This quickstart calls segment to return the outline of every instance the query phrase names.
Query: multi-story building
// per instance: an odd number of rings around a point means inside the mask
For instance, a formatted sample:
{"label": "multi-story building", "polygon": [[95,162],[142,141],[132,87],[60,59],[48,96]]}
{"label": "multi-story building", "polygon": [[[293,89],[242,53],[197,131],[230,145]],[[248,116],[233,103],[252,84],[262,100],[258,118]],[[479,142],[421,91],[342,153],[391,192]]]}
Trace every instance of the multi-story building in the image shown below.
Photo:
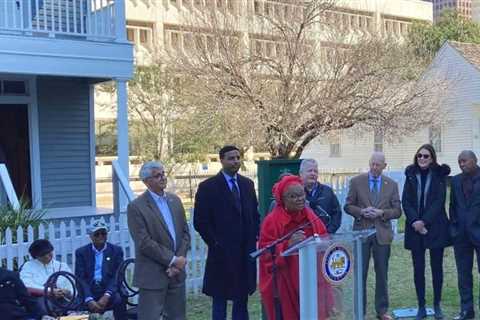
{"label": "multi-story building", "polygon": [[[271,56],[282,52],[284,44],[275,41],[261,32],[255,25],[255,15],[265,15],[286,20],[293,16],[303,14],[303,8],[300,1],[293,0],[140,0],[128,0],[126,12],[127,20],[127,37],[134,45],[137,65],[151,62],[151,53],[171,49],[183,51],[200,37],[208,44],[209,40],[209,34],[200,28],[192,30],[192,21],[185,18],[194,13],[203,10],[220,10],[234,16],[238,17],[241,23],[237,24],[235,32],[241,34],[244,45],[248,46],[247,50],[255,50],[256,54]],[[336,25],[339,29],[357,32],[386,34],[401,38],[407,33],[411,24],[415,21],[432,21],[432,3],[419,0],[358,0],[354,1],[338,0],[333,8],[325,13],[325,17],[328,23]],[[112,125],[111,115],[108,109],[97,110],[97,132]],[[329,40],[321,43],[322,56],[328,56]],[[111,140],[108,135],[102,134],[106,145],[111,144]],[[321,36],[322,31],[318,30],[317,34]]]}
{"label": "multi-story building", "polygon": [[454,10],[458,12],[462,16],[468,19],[472,19],[472,7],[475,2],[478,2],[478,0],[433,0],[433,15],[434,21],[438,20],[444,10]]}
{"label": "multi-story building", "polygon": [[[260,14],[275,17],[286,18],[290,15],[302,12],[302,8],[298,1],[292,0],[285,1],[273,0],[168,0],[161,1],[140,0],[129,0],[127,6],[127,38],[135,44],[137,60],[141,61],[152,46],[156,45],[162,48],[169,48],[182,47],[190,41],[189,33],[182,31],[185,26],[182,18],[190,11],[205,9],[218,10],[225,10],[234,15],[244,17],[247,22],[249,17]],[[432,4],[426,1],[414,0],[360,0],[356,1],[338,1],[333,9],[326,13],[328,22],[334,23],[340,27],[353,30],[362,30],[368,32],[381,32],[394,35],[401,36],[407,33],[410,24],[414,21],[432,21]],[[248,38],[247,44],[256,45],[260,42],[259,46],[265,51],[271,51],[275,45],[264,40],[252,24],[241,23],[238,31]]]}
{"label": "multi-story building", "polygon": [[477,23],[480,22],[480,0],[472,0],[471,10],[472,16],[472,20]]}

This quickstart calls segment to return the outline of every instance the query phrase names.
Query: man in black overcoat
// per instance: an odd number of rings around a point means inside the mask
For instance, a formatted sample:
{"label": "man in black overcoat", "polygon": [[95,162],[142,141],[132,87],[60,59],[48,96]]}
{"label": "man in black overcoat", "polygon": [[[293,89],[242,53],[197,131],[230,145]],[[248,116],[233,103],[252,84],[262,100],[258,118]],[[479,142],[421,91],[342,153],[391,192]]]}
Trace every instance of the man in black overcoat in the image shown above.
{"label": "man in black overcoat", "polygon": [[474,152],[469,150],[465,150],[460,153],[458,157],[458,163],[462,172],[452,178],[451,188],[450,213],[450,232],[453,242],[458,275],[458,284],[461,301],[461,309],[459,315],[453,319],[459,320],[470,319],[474,319],[473,288],[473,279],[472,274],[474,251],[477,255],[478,271],[480,269],[480,169],[477,164],[477,158]]}
{"label": "man in black overcoat", "polygon": [[248,298],[256,289],[256,262],[249,258],[249,253],[255,251],[259,228],[259,221],[258,204],[253,181],[237,173],[240,167],[240,153],[238,148],[234,146],[225,146],[219,152],[222,169],[217,175],[200,183],[196,194],[194,208],[194,227],[208,246],[208,254],[204,276],[203,293],[212,297],[212,320],[226,320],[226,306],[227,300],[233,300],[232,320],[248,319],[248,312],[247,308]]}

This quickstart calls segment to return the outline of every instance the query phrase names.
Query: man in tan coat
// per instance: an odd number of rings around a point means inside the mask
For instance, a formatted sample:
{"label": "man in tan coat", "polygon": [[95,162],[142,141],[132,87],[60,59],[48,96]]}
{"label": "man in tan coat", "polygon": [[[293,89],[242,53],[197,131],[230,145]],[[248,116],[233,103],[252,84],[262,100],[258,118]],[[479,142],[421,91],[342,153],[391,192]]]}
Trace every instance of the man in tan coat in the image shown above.
{"label": "man in tan coat", "polygon": [[363,248],[364,314],[366,314],[366,282],[368,273],[370,256],[373,255],[375,274],[376,278],[375,289],[375,307],[378,319],[383,320],[389,320],[393,319],[388,315],[388,308],[389,304],[388,295],[388,265],[390,254],[390,246],[393,239],[393,233],[391,220],[399,218],[401,214],[401,205],[397,183],[391,179],[383,175],[382,172],[386,166],[384,153],[379,152],[374,152],[370,159],[369,165],[370,169],[368,173],[361,174],[351,179],[349,190],[344,210],[355,218],[354,222],[353,229],[358,230],[374,229],[377,233],[368,239],[364,244]]}
{"label": "man in tan coat", "polygon": [[178,196],[164,191],[167,181],[162,163],[146,162],[140,170],[140,177],[149,189],[128,205],[128,227],[135,244],[135,254],[136,258],[133,284],[139,288],[138,320],[159,320],[163,314],[168,320],[181,320],[186,319],[186,299],[185,282],[186,276],[185,267],[187,262],[186,257],[187,252],[190,248],[190,236],[183,206]]}

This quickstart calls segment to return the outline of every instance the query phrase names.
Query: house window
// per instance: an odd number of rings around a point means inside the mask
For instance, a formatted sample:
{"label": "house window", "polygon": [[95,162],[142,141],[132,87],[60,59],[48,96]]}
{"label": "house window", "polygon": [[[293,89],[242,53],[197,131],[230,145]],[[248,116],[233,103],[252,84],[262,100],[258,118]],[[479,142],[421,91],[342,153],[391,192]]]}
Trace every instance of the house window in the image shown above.
{"label": "house window", "polygon": [[374,148],[373,148],[375,152],[383,152],[383,143],[384,137],[382,132],[378,130],[375,130],[374,133]]}
{"label": "house window", "polygon": [[330,157],[340,157],[340,135],[338,134],[334,134],[329,137],[330,153]]}
{"label": "house window", "polygon": [[429,140],[432,145],[437,153],[443,152],[442,151],[442,145],[441,132],[441,128],[439,127],[430,127],[429,132]]}
{"label": "house window", "polygon": [[0,95],[22,96],[24,96],[28,95],[27,85],[26,81],[20,80],[0,80]]}

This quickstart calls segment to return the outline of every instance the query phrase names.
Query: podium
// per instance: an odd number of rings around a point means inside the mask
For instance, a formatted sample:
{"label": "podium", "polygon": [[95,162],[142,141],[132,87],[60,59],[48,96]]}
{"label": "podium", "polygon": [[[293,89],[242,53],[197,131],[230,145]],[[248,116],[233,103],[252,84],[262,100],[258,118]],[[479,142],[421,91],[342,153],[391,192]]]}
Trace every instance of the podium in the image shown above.
{"label": "podium", "polygon": [[323,288],[324,291],[329,290],[333,299],[333,305],[326,306],[330,309],[328,319],[345,319],[363,320],[363,280],[362,243],[369,237],[375,235],[375,229],[366,230],[320,236],[316,235],[308,238],[283,252],[283,256],[299,255],[299,284],[300,320],[310,320],[319,319],[319,304],[331,304],[326,301],[322,301],[324,292],[319,287],[319,283],[326,283],[327,289]]}

